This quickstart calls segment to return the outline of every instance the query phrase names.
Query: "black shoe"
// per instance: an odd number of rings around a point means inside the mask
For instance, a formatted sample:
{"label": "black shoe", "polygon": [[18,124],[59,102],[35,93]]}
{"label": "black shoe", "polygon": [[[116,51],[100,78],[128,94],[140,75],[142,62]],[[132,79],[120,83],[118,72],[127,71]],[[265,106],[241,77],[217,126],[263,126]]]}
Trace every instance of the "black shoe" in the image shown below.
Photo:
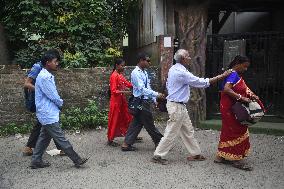
{"label": "black shoe", "polygon": [[31,169],[35,169],[49,167],[51,164],[48,162],[42,162],[38,163],[31,163],[30,167]]}
{"label": "black shoe", "polygon": [[164,159],[159,156],[154,156],[151,160],[151,162],[160,164],[165,165],[169,164],[168,160]]}
{"label": "black shoe", "polygon": [[121,150],[123,151],[136,151],[137,149],[137,148],[130,145],[126,146],[128,147],[123,147],[122,145]]}
{"label": "black shoe", "polygon": [[78,168],[79,168],[88,161],[89,158],[81,158],[83,159],[79,160],[79,162],[75,163],[75,167]]}

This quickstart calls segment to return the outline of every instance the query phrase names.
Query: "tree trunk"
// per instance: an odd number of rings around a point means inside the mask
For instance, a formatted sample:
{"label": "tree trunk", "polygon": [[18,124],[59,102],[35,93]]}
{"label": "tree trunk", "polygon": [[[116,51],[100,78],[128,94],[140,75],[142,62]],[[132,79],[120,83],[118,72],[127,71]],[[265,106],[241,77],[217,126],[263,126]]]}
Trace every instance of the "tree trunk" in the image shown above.
{"label": "tree trunk", "polygon": [[[192,58],[190,67],[190,71],[195,75],[199,77],[204,77],[205,73],[206,47],[206,38],[207,6],[207,2],[202,4],[182,6],[176,7],[178,14],[178,27],[177,35],[179,39],[180,43],[180,48],[188,50],[191,58]],[[191,88],[191,96],[188,107],[189,105],[190,114],[192,121],[195,126],[200,120],[205,120],[206,116],[206,95],[204,89]]]}
{"label": "tree trunk", "polygon": [[1,24],[0,22],[0,65],[3,65],[8,64],[7,55],[7,51],[5,42],[4,29],[2,25]]}

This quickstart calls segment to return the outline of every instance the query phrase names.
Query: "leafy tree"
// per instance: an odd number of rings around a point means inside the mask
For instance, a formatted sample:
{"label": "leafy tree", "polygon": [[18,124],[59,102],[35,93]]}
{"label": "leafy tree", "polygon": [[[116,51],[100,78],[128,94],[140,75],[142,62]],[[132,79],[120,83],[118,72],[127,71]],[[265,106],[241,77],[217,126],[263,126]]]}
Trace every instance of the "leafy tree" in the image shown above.
{"label": "leafy tree", "polygon": [[120,47],[122,38],[126,31],[128,20],[130,16],[129,7],[133,7],[137,2],[137,0],[44,0],[4,0],[4,5],[0,10],[0,21],[4,27],[8,41],[9,51],[12,58],[15,63],[22,65],[22,67],[30,67],[42,54],[47,48],[58,48],[62,51],[64,59],[62,63],[63,67],[83,67],[102,66],[112,63],[112,57],[121,55]]}

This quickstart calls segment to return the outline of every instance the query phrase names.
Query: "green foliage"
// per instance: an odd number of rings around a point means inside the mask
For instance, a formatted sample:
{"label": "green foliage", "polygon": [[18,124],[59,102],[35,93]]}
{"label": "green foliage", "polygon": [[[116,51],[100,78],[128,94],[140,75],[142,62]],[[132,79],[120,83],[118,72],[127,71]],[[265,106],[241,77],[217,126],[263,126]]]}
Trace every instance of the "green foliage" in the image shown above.
{"label": "green foliage", "polygon": [[[126,31],[129,15],[128,9],[138,0],[44,0],[4,0],[4,6],[0,8],[0,22],[3,24],[8,41],[9,50],[15,63],[22,65],[22,67],[28,67],[41,57],[44,51],[49,48],[59,48],[64,56],[62,63],[62,67],[84,67],[103,66],[112,63],[112,58],[122,53],[120,52],[122,38]],[[119,53],[114,54],[108,53],[110,48],[115,50]]]}
{"label": "green foliage", "polygon": [[[60,119],[61,127],[66,130],[71,130],[76,131],[74,130],[88,129],[97,128],[98,126],[105,127],[107,126],[108,118],[108,113],[106,110],[102,110],[98,108],[95,102],[90,100],[88,104],[85,108],[81,108],[75,107],[68,109],[63,113],[61,114]],[[28,133],[32,129],[33,125],[32,123],[28,124],[20,125],[15,123],[11,123],[4,126],[0,127],[0,136],[4,136],[13,135],[19,133],[23,134]]]}
{"label": "green foliage", "polygon": [[30,124],[18,125],[14,123],[9,123],[11,124],[8,124],[2,127],[0,127],[0,136],[6,136],[15,134],[19,133],[21,134],[28,133],[32,128],[33,127],[32,124]]}
{"label": "green foliage", "polygon": [[94,101],[89,101],[89,103],[84,109],[73,107],[75,108],[71,108],[62,114],[61,115],[61,124],[63,129],[72,130],[79,130],[83,128],[95,128],[99,126],[106,126],[108,121],[108,117],[107,112],[106,110],[101,110],[99,109]]}

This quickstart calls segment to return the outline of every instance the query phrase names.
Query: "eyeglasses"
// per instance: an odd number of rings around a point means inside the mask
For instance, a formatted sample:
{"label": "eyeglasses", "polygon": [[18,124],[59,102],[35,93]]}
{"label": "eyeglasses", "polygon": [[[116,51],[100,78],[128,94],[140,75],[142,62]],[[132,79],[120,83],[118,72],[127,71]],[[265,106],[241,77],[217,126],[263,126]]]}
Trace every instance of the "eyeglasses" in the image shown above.
{"label": "eyeglasses", "polygon": [[190,56],[186,56],[183,58],[190,60],[192,58]]}

